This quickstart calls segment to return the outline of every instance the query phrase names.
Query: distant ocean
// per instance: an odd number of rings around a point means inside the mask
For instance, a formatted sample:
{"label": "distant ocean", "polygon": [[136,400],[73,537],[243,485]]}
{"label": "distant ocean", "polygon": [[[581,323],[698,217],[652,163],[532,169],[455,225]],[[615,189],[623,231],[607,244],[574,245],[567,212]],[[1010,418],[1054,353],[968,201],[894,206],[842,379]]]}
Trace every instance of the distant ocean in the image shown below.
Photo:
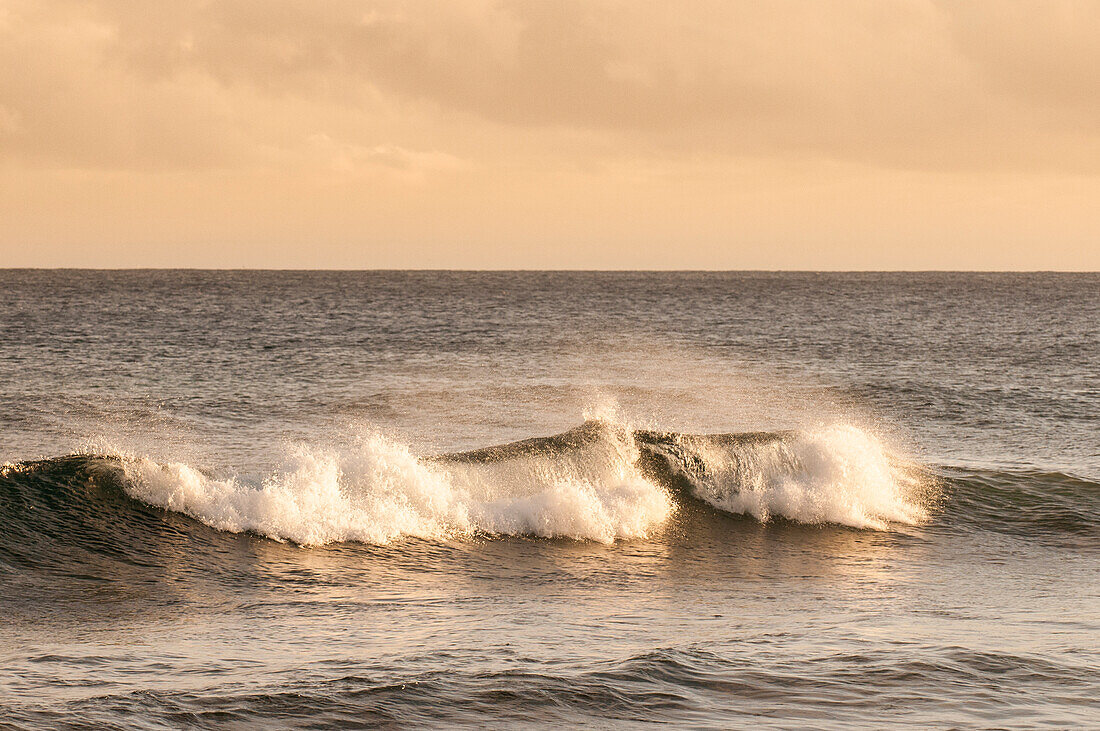
{"label": "distant ocean", "polygon": [[1100,274],[836,273],[272,272],[0,270],[0,544],[0,727],[164,728],[406,726],[777,727],[1100,727]]}

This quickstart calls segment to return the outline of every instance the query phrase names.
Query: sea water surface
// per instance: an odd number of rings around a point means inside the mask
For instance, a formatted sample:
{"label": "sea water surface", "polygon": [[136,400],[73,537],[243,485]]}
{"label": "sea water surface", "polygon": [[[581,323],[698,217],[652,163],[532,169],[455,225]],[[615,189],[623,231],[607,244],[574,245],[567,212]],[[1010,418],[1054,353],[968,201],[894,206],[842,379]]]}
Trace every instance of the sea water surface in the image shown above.
{"label": "sea water surface", "polygon": [[0,726],[89,728],[426,726],[765,727],[1098,727],[1100,708],[1100,274],[978,274],[48,271],[0,270],[0,627]]}

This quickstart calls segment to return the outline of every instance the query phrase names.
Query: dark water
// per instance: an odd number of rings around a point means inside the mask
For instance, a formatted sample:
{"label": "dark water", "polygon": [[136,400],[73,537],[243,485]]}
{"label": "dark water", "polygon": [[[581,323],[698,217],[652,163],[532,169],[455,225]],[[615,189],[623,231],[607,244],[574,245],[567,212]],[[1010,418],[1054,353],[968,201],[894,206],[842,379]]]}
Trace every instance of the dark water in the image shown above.
{"label": "dark water", "polygon": [[0,270],[0,436],[0,637],[0,726],[239,727],[639,725],[801,727],[858,726],[1097,727],[1100,713],[1100,274],[753,274],[50,272]]}

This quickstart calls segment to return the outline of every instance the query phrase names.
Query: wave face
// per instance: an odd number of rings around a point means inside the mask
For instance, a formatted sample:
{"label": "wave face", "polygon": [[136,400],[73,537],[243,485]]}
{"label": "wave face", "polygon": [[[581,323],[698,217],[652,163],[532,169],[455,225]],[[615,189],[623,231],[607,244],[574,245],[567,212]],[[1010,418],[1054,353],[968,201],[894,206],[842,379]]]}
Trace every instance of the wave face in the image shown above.
{"label": "wave face", "polygon": [[952,508],[946,522],[963,527],[974,527],[1017,536],[1024,535],[1041,542],[1056,541],[1063,544],[1072,544],[1081,549],[1100,549],[1100,483],[1081,476],[1066,473],[1025,469],[1008,471],[955,468],[942,470],[943,479],[951,487],[946,496]]}
{"label": "wave face", "polygon": [[643,431],[635,435],[652,461],[684,479],[695,497],[724,512],[752,515],[764,522],[776,516],[804,523],[831,523],[855,527],[885,530],[892,524],[916,525],[926,521],[934,489],[915,467],[892,457],[881,442],[858,428],[843,425],[803,432],[703,436],[689,435],[661,435]]}
{"label": "wave face", "polygon": [[147,458],[79,456],[5,466],[4,480],[47,481],[77,503],[97,503],[96,512],[118,503],[123,494],[140,502],[143,519],[150,506],[185,515],[220,531],[255,534],[307,546],[344,542],[383,544],[405,537],[444,540],[478,535],[556,537],[604,542],[645,537],[658,530],[688,502],[729,513],[753,515],[763,522],[778,517],[805,523],[825,523],[884,530],[895,524],[915,525],[927,519],[927,490],[909,467],[895,459],[869,434],[848,426],[808,432],[696,435],[637,430],[602,421],[589,421],[563,434],[460,453],[421,458],[402,445],[377,433],[365,436],[343,450],[296,449],[281,467],[257,484],[208,475],[196,467],[178,462],[160,463]]}
{"label": "wave face", "polygon": [[643,477],[635,467],[636,447],[611,429],[599,429],[577,449],[535,454],[498,462],[416,458],[405,446],[377,434],[362,439],[350,449],[337,452],[299,450],[287,463],[257,486],[208,477],[187,464],[161,464],[145,459],[123,462],[129,494],[145,502],[183,513],[220,530],[255,533],[308,546],[345,541],[383,544],[400,537],[443,539],[477,534],[564,537],[609,542],[622,538],[643,537],[672,513],[675,506],[667,490]]}

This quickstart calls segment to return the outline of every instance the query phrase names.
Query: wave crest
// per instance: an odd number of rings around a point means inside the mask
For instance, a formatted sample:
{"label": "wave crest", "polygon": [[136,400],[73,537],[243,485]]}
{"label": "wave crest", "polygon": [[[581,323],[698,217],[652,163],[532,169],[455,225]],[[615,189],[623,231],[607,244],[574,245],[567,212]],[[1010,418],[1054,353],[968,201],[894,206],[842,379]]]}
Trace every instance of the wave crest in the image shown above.
{"label": "wave crest", "polygon": [[772,440],[758,440],[735,449],[703,445],[699,450],[701,468],[694,471],[692,483],[695,495],[709,504],[726,512],[752,515],[763,521],[779,516],[805,523],[832,523],[861,528],[885,530],[893,523],[915,525],[926,521],[929,515],[923,504],[925,488],[904,466],[891,456],[882,443],[864,431],[849,425],[836,425],[813,431],[792,433]]}
{"label": "wave crest", "polygon": [[124,463],[129,493],[142,501],[186,514],[222,531],[251,532],[304,545],[349,541],[383,544],[400,537],[443,539],[480,534],[561,537],[611,542],[617,539],[643,537],[675,510],[669,492],[642,477],[634,467],[633,445],[609,432],[577,454],[558,459],[546,454],[498,466],[484,463],[456,464],[418,459],[406,447],[377,434],[361,440],[352,449],[338,452],[297,451],[287,465],[254,487],[233,479],[214,479],[182,463],[160,464],[145,458]]}
{"label": "wave crest", "polygon": [[[89,515],[128,509],[124,502],[136,499],[134,520],[144,521],[151,506],[186,515],[220,531],[257,534],[306,546],[351,541],[382,545],[403,537],[442,540],[472,536],[530,535],[610,542],[649,536],[682,507],[697,504],[766,521],[779,517],[805,523],[831,523],[878,530],[925,521],[927,492],[912,466],[895,459],[877,439],[855,427],[839,426],[804,432],[698,435],[636,430],[614,423],[590,421],[564,433],[460,453],[419,458],[404,445],[375,432],[342,448],[295,448],[280,467],[263,480],[213,476],[182,462],[158,462],[146,457],[75,456],[7,466],[0,473],[0,482],[11,485],[9,499],[48,503],[63,499],[66,512],[79,522]],[[687,510],[684,520],[703,517],[699,510]],[[16,514],[32,515],[16,505]]]}

